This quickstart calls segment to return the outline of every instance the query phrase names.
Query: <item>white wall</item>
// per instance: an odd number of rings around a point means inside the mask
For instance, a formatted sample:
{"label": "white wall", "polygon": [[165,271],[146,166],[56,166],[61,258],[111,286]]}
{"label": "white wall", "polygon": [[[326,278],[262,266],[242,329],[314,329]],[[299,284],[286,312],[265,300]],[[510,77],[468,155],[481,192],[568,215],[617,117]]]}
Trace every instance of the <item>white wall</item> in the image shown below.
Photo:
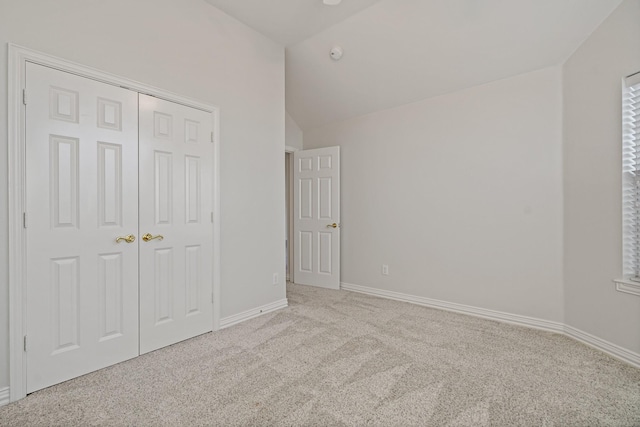
{"label": "white wall", "polygon": [[285,136],[286,146],[301,149],[303,148],[303,132],[298,125],[290,115],[286,112],[285,121]]}
{"label": "white wall", "polygon": [[567,324],[640,354],[640,297],[616,292],[611,280],[620,277],[622,272],[621,209],[621,82],[624,76],[640,70],[640,0],[627,0],[595,31],[564,65],[563,83],[564,89],[564,173],[565,293],[565,315]]}
{"label": "white wall", "polygon": [[[273,272],[284,278],[284,255],[282,250],[284,230],[284,49],[276,44],[200,0],[114,0],[108,1],[86,0],[0,0],[0,99],[6,100],[7,42],[15,43],[217,105],[221,108],[221,205],[222,318],[285,298],[284,279],[278,287],[271,284]],[[0,388],[8,384],[7,177],[6,102],[0,102],[0,252]]]}
{"label": "white wall", "polygon": [[[561,70],[553,67],[346,121],[303,133],[305,149],[340,145],[342,156],[342,281],[349,283],[555,321],[563,321],[562,246],[562,183]],[[390,276],[381,276],[381,264],[389,264]]]}

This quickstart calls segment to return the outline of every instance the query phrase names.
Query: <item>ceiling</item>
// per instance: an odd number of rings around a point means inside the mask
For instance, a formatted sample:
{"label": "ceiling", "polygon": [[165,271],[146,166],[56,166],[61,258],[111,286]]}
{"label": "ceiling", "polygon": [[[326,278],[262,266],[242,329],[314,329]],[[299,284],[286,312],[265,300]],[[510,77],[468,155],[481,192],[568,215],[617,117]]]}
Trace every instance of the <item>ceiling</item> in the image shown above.
{"label": "ceiling", "polygon": [[322,0],[204,0],[207,2],[275,41],[286,46],[299,42],[323,30],[376,3],[381,0],[344,0],[339,6],[328,6],[323,4]]}
{"label": "ceiling", "polygon": [[[286,46],[286,110],[304,131],[335,122],[562,63],[623,0],[343,0],[340,6],[324,6],[320,0],[205,0]],[[343,47],[344,55],[340,61],[331,60],[329,50],[336,45]]]}

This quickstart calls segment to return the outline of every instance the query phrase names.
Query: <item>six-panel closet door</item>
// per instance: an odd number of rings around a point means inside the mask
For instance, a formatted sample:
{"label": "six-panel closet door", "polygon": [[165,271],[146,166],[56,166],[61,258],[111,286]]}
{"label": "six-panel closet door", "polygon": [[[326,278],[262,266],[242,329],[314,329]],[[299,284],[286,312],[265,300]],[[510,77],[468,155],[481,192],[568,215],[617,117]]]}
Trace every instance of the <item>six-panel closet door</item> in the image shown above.
{"label": "six-panel closet door", "polygon": [[137,237],[138,221],[138,101],[137,93],[28,62],[27,67],[26,165],[27,245],[27,392],[31,392],[136,356],[138,351],[138,241],[127,242],[127,236]]}
{"label": "six-panel closet door", "polygon": [[210,140],[213,123],[209,113],[39,65],[27,63],[26,147],[26,233],[27,237],[26,336],[27,393],[34,391],[134,357],[138,355],[212,330],[212,169],[213,145]]}
{"label": "six-panel closet door", "polygon": [[212,219],[212,181],[213,145],[211,141],[212,123],[211,114],[151,96],[139,94],[140,146],[140,354],[145,353],[212,330],[213,318],[212,291],[213,228]]}

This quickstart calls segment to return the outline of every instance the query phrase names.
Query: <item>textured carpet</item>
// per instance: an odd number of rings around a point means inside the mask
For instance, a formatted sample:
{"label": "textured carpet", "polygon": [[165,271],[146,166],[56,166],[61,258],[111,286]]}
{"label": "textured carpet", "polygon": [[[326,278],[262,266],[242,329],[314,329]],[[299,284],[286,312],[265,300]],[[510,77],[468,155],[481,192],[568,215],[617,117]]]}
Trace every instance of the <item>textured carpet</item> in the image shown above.
{"label": "textured carpet", "polygon": [[349,292],[290,285],[288,291],[290,307],[215,333],[207,334],[32,394],[18,402],[0,408],[0,425],[31,426],[149,425],[344,426],[640,426],[640,370],[563,336]]}

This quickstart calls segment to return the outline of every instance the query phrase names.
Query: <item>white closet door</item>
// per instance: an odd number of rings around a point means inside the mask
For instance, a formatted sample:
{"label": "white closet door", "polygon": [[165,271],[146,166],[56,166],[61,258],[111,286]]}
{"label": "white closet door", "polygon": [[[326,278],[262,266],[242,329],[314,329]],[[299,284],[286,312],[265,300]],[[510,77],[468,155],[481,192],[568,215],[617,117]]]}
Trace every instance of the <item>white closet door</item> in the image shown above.
{"label": "white closet door", "polygon": [[138,352],[138,246],[116,238],[137,234],[138,146],[137,93],[45,67],[29,63],[26,72],[28,101],[27,105],[26,194],[27,216],[27,392],[31,392],[136,356]]}
{"label": "white closet door", "polygon": [[[206,112],[146,95],[139,95],[140,111],[140,234],[140,353],[145,353],[212,330],[213,319],[212,292],[213,227],[212,220],[213,171],[212,115]],[[149,240],[141,241],[146,233]]]}
{"label": "white closet door", "polygon": [[340,147],[328,147],[325,148],[294,152],[294,279],[295,283],[311,285],[333,289],[340,289]]}

